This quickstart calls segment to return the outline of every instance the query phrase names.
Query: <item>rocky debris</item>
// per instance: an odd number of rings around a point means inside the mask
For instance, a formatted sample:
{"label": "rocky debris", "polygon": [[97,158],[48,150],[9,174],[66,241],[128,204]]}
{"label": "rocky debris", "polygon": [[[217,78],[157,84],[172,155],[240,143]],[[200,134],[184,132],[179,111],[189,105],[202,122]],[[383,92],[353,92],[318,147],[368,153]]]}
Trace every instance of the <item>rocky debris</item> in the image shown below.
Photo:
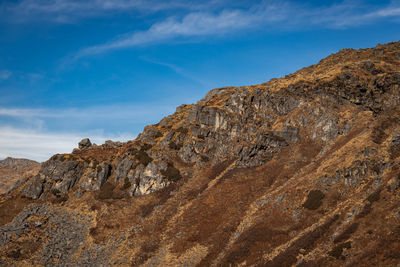
{"label": "rocky debris", "polygon": [[[23,248],[21,240],[32,234],[40,234],[41,238],[36,245],[42,246],[42,249],[36,248],[38,254],[36,258],[29,261],[29,265],[56,266],[71,266],[78,263],[73,255],[85,242],[90,226],[90,217],[81,215],[61,209],[52,209],[49,205],[43,204],[38,205],[32,205],[23,210],[12,222],[4,226],[0,227],[0,251],[13,249],[16,260],[24,260],[32,255],[19,255]],[[37,220],[32,220],[32,218],[37,218]],[[43,241],[48,240],[48,242]]]}
{"label": "rocky debris", "polygon": [[79,149],[81,149],[88,148],[92,146],[92,144],[89,138],[85,138],[81,140],[78,145],[79,145]]}

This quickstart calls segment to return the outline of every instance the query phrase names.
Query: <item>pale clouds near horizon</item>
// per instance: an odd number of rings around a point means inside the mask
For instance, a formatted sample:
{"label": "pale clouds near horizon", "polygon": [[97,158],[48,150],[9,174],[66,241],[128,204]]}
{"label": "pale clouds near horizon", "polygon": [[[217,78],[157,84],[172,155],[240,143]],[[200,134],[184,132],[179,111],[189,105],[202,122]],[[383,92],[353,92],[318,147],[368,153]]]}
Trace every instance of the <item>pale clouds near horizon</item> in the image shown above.
{"label": "pale clouds near horizon", "polygon": [[38,161],[40,162],[48,159],[53,155],[59,153],[69,153],[78,146],[78,142],[84,137],[89,137],[93,143],[102,144],[107,140],[124,141],[134,140],[135,136],[126,134],[118,135],[112,135],[108,136],[94,133],[51,133],[28,129],[20,129],[12,127],[0,127],[0,159],[3,159],[7,157],[26,158]]}
{"label": "pale clouds near horizon", "polygon": [[[93,142],[99,144],[103,144],[106,140],[121,141],[133,140],[145,125],[156,123],[164,116],[171,114],[176,108],[172,105],[163,105],[155,103],[149,103],[145,104],[120,104],[88,107],[82,108],[62,108],[58,109],[44,108],[20,108],[0,107],[0,158],[13,157],[19,157],[42,161],[46,160],[54,154],[59,153],[70,153],[77,145],[80,140],[87,137]],[[137,129],[132,133],[132,128]]]}

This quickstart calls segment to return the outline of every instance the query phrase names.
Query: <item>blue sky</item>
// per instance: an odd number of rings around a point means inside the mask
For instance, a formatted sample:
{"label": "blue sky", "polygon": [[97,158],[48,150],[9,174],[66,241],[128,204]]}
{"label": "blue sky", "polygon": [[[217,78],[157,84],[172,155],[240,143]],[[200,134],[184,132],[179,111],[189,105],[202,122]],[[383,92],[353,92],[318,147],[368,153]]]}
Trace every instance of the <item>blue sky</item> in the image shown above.
{"label": "blue sky", "polygon": [[176,107],[184,103],[194,103],[205,95],[212,88],[227,86],[238,86],[267,82],[270,78],[283,76],[305,66],[316,63],[322,58],[343,48],[365,48],[400,39],[400,0],[383,1],[240,1],[212,0],[197,1],[121,0],[1,0],[0,8],[0,159],[8,156],[32,158],[41,161],[58,152],[70,152],[81,138],[88,137],[100,144],[108,139],[119,140],[133,139],[146,125],[159,121],[163,116],[173,113]]}

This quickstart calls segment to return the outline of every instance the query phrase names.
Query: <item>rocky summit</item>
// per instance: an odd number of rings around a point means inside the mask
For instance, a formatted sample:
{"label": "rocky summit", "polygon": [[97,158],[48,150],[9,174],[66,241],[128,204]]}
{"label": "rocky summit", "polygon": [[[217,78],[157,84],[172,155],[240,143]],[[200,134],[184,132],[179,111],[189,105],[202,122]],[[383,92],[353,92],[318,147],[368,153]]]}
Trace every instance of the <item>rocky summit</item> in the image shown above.
{"label": "rocky summit", "polygon": [[179,106],[173,115],[163,118],[159,123],[147,126],[135,140],[124,143],[109,141],[102,145],[93,145],[85,138],[71,154],[57,154],[42,164],[38,173],[25,180],[0,199],[0,266],[40,265],[49,266],[347,266],[399,266],[400,257],[400,41],[367,49],[345,49],[322,60],[318,63],[281,78],[253,86],[219,88],[212,90],[196,104]]}

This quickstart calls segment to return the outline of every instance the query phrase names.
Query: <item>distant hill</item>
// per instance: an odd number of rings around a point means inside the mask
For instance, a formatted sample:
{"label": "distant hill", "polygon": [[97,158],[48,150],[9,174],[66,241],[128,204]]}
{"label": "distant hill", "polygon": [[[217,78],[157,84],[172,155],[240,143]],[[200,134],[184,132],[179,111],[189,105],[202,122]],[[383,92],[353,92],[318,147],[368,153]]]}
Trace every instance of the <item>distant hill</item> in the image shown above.
{"label": "distant hill", "polygon": [[[400,42],[395,42],[368,49],[345,49],[322,60],[318,63],[281,78],[253,86],[219,88],[212,90],[196,104],[179,106],[175,113],[146,128],[136,139],[125,143],[111,141],[97,147],[85,138],[71,154],[57,154],[41,165],[39,174],[28,179],[0,198],[0,266],[275,266],[399,266],[400,258]],[[14,166],[13,159],[5,165]]]}
{"label": "distant hill", "polygon": [[32,176],[36,175],[39,170],[40,163],[27,159],[18,159],[9,157],[3,160],[0,160],[0,194],[4,194],[17,182]]}

